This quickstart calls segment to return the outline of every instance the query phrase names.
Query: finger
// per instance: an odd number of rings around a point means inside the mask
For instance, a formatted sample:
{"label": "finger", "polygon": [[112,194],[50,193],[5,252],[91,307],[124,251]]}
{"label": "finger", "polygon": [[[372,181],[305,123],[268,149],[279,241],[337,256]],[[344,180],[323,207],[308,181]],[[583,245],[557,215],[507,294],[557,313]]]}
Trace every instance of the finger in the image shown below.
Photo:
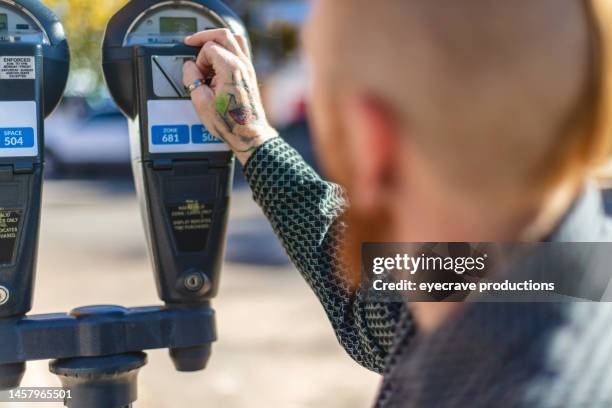
{"label": "finger", "polygon": [[[211,89],[207,85],[202,85],[191,92],[191,98],[197,111],[201,115],[209,106],[212,106],[212,102],[214,95]],[[202,74],[194,62],[189,61],[184,64],[183,71],[183,81],[186,87],[192,84],[197,80],[203,80]]]}
{"label": "finger", "polygon": [[206,85],[202,85],[194,90],[191,94],[191,99],[194,107],[199,116],[203,123],[207,128],[211,125],[207,119],[213,116],[211,114],[214,110],[214,94],[212,90]]}
{"label": "finger", "polygon": [[202,48],[199,53],[195,63],[204,76],[208,76],[211,69],[214,70],[216,75],[222,74],[225,71],[230,67],[237,68],[240,63],[240,61],[236,55],[231,53],[226,49],[214,42],[207,42]]}
{"label": "finger", "polygon": [[202,80],[204,77],[201,71],[193,61],[187,61],[183,66],[183,83],[187,88],[197,80]]}
{"label": "finger", "polygon": [[243,53],[250,59],[252,59],[251,51],[247,40],[244,36],[243,36],[239,34],[235,35],[236,40],[240,47]]}
{"label": "finger", "polygon": [[206,43],[214,41],[232,53],[240,57],[245,56],[235,36],[227,29],[215,29],[211,30],[207,30],[199,32],[189,37],[185,38],[185,44],[190,46],[201,47],[205,45]]}

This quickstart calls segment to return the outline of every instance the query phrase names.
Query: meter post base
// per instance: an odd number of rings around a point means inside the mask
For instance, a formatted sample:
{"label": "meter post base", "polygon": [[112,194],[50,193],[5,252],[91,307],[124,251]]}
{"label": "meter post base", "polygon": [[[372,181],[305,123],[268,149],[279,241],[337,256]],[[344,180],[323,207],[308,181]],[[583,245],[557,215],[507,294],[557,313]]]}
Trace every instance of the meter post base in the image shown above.
{"label": "meter post base", "polygon": [[211,354],[211,344],[200,345],[186,348],[170,348],[170,355],[173,363],[177,371],[182,372],[193,372],[205,369]]}
{"label": "meter post base", "polygon": [[64,389],[70,392],[69,398],[64,399],[64,405],[69,408],[120,408],[131,407],[131,404],[137,400],[137,377],[140,369],[147,363],[146,353],[138,352],[110,356],[53,360],[50,364],[50,371],[59,376]]}
{"label": "meter post base", "polygon": [[141,351],[156,349],[170,349],[170,355],[177,370],[187,372],[203,370],[211,354],[211,343],[217,339],[214,309],[207,303],[195,305],[174,305],[128,308],[117,306],[89,306],[75,309],[68,314],[55,314],[37,315],[0,320],[0,338],[2,342],[0,349],[0,391],[18,387],[24,374],[26,361],[52,359],[50,370],[59,376],[64,387],[70,391],[72,398],[65,401],[66,406],[72,408],[125,408],[136,400],[136,386],[138,370],[146,364],[146,355]]}
{"label": "meter post base", "polygon": [[22,362],[16,363],[4,364],[0,365],[0,390],[4,390],[18,388],[24,375],[25,374],[26,364]]}

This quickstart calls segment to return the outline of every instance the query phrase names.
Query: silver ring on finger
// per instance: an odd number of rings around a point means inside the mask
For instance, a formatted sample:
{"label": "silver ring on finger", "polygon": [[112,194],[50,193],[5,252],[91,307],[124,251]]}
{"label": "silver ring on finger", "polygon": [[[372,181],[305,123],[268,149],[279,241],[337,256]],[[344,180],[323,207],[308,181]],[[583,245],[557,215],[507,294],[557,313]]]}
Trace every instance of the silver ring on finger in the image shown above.
{"label": "silver ring on finger", "polygon": [[186,88],[189,93],[190,94],[194,92],[197,89],[205,84],[204,80],[200,79],[197,79]]}

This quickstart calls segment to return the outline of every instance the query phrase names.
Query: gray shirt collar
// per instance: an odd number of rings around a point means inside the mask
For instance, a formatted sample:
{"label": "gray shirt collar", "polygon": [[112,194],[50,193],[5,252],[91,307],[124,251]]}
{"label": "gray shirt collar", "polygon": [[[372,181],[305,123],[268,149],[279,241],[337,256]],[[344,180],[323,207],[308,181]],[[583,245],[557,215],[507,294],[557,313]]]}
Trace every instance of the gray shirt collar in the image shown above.
{"label": "gray shirt collar", "polygon": [[555,229],[545,241],[550,242],[606,242],[610,240],[610,221],[606,216],[604,208],[603,198],[600,190],[595,183],[588,183],[585,187],[582,193],[575,201],[569,210]]}

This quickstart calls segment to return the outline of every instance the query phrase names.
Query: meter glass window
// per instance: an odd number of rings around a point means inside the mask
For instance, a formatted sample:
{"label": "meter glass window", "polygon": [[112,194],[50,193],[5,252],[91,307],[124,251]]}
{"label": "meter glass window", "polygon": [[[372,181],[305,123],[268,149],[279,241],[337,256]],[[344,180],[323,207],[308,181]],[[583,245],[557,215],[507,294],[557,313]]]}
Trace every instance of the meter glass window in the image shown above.
{"label": "meter glass window", "polygon": [[173,17],[160,17],[160,33],[165,34],[171,34],[175,33],[179,34],[188,34],[193,33],[197,31],[197,18]]}
{"label": "meter glass window", "polygon": [[4,42],[17,43],[27,43],[48,44],[49,42],[47,37],[37,22],[18,8],[9,6],[0,1],[0,43]]}
{"label": "meter glass window", "polygon": [[215,14],[203,6],[187,4],[175,5],[169,5],[152,8],[138,18],[126,36],[124,41],[124,45],[139,45],[168,46],[179,43],[183,43],[184,36],[208,29],[223,27],[224,25]]}

